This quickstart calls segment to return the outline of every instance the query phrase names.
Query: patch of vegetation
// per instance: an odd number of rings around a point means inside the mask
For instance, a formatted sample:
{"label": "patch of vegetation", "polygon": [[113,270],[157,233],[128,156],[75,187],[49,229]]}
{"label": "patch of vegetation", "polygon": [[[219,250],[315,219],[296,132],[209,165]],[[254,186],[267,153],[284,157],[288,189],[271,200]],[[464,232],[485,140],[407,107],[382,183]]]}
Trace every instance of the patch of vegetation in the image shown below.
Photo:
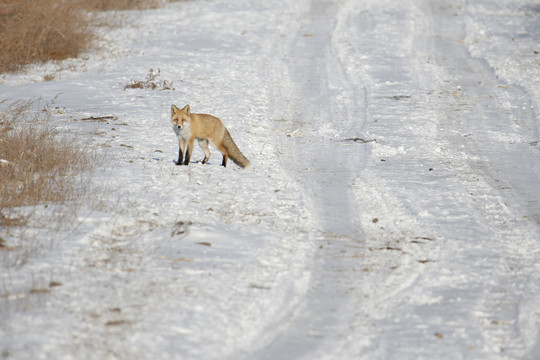
{"label": "patch of vegetation", "polygon": [[0,106],[0,227],[20,226],[25,220],[12,212],[20,207],[51,203],[62,204],[79,198],[86,190],[89,185],[87,172],[93,168],[96,159],[76,137],[61,136],[51,123],[48,111],[44,110],[37,101],[19,101],[9,104],[4,101]]}
{"label": "patch of vegetation", "polygon": [[147,89],[156,90],[154,89],[163,90],[175,90],[174,86],[172,81],[157,79],[160,75],[160,69],[158,68],[157,72],[151,68],[146,76],[145,80],[141,81],[137,80],[132,80],[124,86],[124,90],[129,89]]}
{"label": "patch of vegetation", "polygon": [[0,73],[20,71],[23,66],[31,63],[42,62],[49,60],[58,60],[78,56],[88,45],[92,38],[88,30],[89,19],[72,1],[50,0],[33,1],[29,0],[0,0],[0,49]]}
{"label": "patch of vegetation", "polygon": [[[0,64],[0,73],[16,72],[22,70],[25,65],[53,60],[61,60],[72,57],[76,57],[89,48],[94,38],[90,28],[94,18],[90,16],[89,12],[116,10],[153,8],[157,6],[165,0],[21,0],[0,0]],[[52,79],[53,75],[48,75],[48,80]]]}
{"label": "patch of vegetation", "polygon": [[156,0],[81,0],[77,2],[90,11],[107,11],[116,10],[139,9],[143,9],[156,8],[164,1]]}

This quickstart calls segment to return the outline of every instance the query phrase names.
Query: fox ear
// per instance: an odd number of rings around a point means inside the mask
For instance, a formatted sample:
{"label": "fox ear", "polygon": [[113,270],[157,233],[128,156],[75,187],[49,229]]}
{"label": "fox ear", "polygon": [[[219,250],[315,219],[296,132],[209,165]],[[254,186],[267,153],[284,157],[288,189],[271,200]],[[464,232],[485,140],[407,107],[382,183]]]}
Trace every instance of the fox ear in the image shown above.
{"label": "fox ear", "polygon": [[174,105],[172,105],[171,108],[171,114],[173,114],[173,115],[177,112],[178,112],[179,109]]}
{"label": "fox ear", "polygon": [[187,115],[190,115],[190,107],[191,106],[187,105],[182,109]]}

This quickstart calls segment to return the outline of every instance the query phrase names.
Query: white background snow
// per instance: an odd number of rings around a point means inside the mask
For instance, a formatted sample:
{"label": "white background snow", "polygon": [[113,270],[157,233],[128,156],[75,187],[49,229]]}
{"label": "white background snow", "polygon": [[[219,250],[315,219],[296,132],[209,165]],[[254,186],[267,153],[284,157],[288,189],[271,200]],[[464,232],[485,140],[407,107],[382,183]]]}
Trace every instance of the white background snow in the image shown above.
{"label": "white background snow", "polygon": [[[92,192],[60,226],[49,219],[72,209],[40,206],[41,220],[18,232],[1,233],[13,250],[0,253],[0,358],[18,359],[540,359],[540,6],[533,0],[456,0],[452,1],[326,0],[300,1],[198,0],[172,3],[155,10],[121,12],[122,27],[100,28],[101,45],[78,59],[30,67],[27,73],[0,77],[0,99],[43,99],[58,129],[80,136],[81,145],[96,148],[104,160],[92,177]],[[175,166],[177,143],[169,122],[171,104],[219,116],[254,167],[248,172],[231,163],[221,168],[221,156],[215,149],[208,165],[195,162],[204,156],[197,146],[190,167]],[[133,81],[144,81],[152,72],[156,83],[172,82],[175,90],[123,89]],[[54,75],[53,81],[43,81],[44,75]],[[103,122],[82,119],[108,117]]]}

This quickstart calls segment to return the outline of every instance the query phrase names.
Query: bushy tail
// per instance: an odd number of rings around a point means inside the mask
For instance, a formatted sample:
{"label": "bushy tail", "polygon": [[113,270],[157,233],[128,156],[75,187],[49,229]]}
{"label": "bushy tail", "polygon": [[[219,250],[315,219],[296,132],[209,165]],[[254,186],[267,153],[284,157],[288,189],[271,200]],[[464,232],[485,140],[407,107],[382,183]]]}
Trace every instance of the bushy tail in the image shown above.
{"label": "bushy tail", "polygon": [[243,168],[249,169],[251,166],[250,162],[241,152],[233,140],[228,130],[225,130],[223,141],[223,145],[228,154],[229,158],[235,162],[238,165]]}

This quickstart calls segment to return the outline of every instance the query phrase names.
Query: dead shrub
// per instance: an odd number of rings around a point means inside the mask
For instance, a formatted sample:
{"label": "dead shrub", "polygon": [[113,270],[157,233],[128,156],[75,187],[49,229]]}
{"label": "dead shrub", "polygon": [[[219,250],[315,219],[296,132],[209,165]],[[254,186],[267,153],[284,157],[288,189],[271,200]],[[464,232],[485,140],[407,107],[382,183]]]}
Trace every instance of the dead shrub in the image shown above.
{"label": "dead shrub", "polygon": [[154,89],[163,90],[175,90],[173,82],[171,81],[159,79],[161,73],[158,67],[157,72],[152,68],[150,68],[148,73],[144,81],[138,80],[132,80],[124,86],[124,90],[129,89],[147,89],[156,90]]}
{"label": "dead shrub", "polygon": [[63,204],[76,199],[82,195],[88,185],[84,180],[88,165],[93,163],[92,155],[87,152],[76,137],[59,136],[58,132],[51,123],[48,112],[36,108],[36,102],[27,102],[20,101],[10,104],[3,103],[0,109],[0,226],[18,225],[13,222],[12,210],[18,207],[49,203]]}

